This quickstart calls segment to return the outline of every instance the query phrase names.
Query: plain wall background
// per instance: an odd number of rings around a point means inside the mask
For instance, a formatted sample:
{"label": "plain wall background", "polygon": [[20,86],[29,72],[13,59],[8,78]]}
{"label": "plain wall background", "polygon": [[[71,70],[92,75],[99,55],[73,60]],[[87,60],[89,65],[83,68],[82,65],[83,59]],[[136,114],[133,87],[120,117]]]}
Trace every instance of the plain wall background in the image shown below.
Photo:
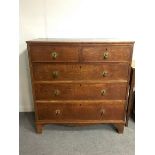
{"label": "plain wall background", "polygon": [[136,43],[134,49],[134,56],[135,58],[135,53],[140,52],[141,48],[146,48],[148,41],[146,37],[150,37],[151,31],[154,29],[155,25],[149,24],[153,19],[149,15],[153,13],[153,5],[147,0],[148,4],[145,1],[131,0],[70,0],[20,0],[20,31],[19,54],[20,55],[19,62],[19,80],[20,84],[19,93],[19,104],[20,111],[33,111],[30,75],[28,65],[28,60],[25,41],[33,39],[46,37],[53,38],[122,38],[134,40]]}

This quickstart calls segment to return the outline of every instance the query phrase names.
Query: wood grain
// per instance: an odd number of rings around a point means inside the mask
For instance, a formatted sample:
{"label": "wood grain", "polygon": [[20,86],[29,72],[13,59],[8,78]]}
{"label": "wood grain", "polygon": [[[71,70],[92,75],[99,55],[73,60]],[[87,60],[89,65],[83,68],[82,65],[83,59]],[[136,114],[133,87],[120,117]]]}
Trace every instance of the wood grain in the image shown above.
{"label": "wood grain", "polygon": [[[128,99],[128,95],[130,74],[130,68],[132,57],[134,41],[116,41],[108,40],[110,41],[99,39],[91,40],[77,40],[73,39],[72,41],[51,39],[44,38],[30,41],[27,41],[31,78],[33,98],[34,99],[36,131],[38,133],[42,133],[43,125],[54,123],[59,124],[81,125],[85,124],[108,123],[114,124],[119,133],[123,133],[126,111],[126,103]],[[54,77],[52,72],[57,72],[59,76]],[[105,52],[109,54],[106,59],[103,57]],[[51,53],[56,52],[56,56],[54,59]],[[106,76],[103,76],[103,72],[107,72]]]}
{"label": "wood grain", "polygon": [[[109,84],[111,83],[97,84],[58,84],[60,83],[54,84],[41,84],[37,83],[36,85],[35,83],[35,88],[36,100],[44,100],[48,99],[55,100],[74,100],[72,99],[79,100],[90,100],[97,99],[101,100],[103,99],[120,100],[124,100],[126,96],[126,83],[117,83]],[[59,95],[56,96],[54,93],[57,89],[59,91]],[[104,90],[106,90],[105,95],[101,95],[101,91]]]}
{"label": "wood grain", "polygon": [[[83,47],[82,50],[82,61],[91,62],[109,62],[107,61],[122,62],[120,61],[124,62],[127,61],[125,62],[131,61],[131,57],[130,56],[132,48],[133,47],[127,46],[99,46],[95,47]],[[105,52],[108,53],[108,58],[106,59],[103,58]]]}
{"label": "wood grain", "polygon": [[[113,63],[109,64],[105,63],[88,64],[78,63],[69,63],[65,64],[59,63],[33,63],[34,73],[34,77],[35,81],[49,81],[76,80],[105,80],[127,80],[128,78],[128,64],[120,63]],[[56,76],[55,78],[54,74],[56,71],[58,74],[57,78]],[[105,76],[104,74],[105,72]]]}
{"label": "wood grain", "polygon": [[43,103],[36,103],[38,104],[38,108],[39,120],[73,120],[71,119],[80,120],[124,120],[124,111],[123,113],[124,108],[124,104],[114,101],[117,102],[113,104],[112,102],[110,103],[103,103],[105,102],[100,103],[96,102],[92,103],[71,103],[70,102],[69,107],[67,103],[59,102],[61,103],[52,103],[52,104],[47,102]]}
{"label": "wood grain", "polygon": [[[36,61],[47,62],[45,61],[54,62],[78,62],[79,57],[78,56],[78,52],[79,48],[78,47],[62,46],[47,46],[49,45],[45,46],[38,45],[36,46],[32,46],[31,49],[31,56],[32,62],[38,62]],[[57,56],[54,60],[52,57],[52,53],[55,52],[57,53]]]}

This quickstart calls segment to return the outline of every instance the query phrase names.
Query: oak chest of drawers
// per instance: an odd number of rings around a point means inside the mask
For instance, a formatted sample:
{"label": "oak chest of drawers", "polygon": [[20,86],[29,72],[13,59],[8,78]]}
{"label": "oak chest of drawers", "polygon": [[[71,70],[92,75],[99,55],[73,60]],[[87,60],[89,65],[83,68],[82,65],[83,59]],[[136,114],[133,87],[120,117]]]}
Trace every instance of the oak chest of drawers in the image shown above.
{"label": "oak chest of drawers", "polygon": [[132,56],[134,41],[124,41],[97,39],[35,39],[37,40],[27,41],[27,47],[28,51],[32,85],[34,104],[35,109],[36,127],[38,133],[41,133],[43,125],[53,123],[79,125],[101,123],[110,123],[115,126],[119,133],[123,132],[125,121],[126,109],[128,94],[128,89]]}

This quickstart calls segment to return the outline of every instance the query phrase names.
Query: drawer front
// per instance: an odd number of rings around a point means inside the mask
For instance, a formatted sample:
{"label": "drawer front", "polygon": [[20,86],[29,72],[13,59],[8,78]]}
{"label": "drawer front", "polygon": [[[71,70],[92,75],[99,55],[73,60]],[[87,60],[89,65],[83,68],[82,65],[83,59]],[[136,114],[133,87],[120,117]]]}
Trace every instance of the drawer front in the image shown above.
{"label": "drawer front", "polygon": [[128,64],[126,63],[114,63],[106,64],[108,63],[94,64],[62,64],[58,63],[54,64],[48,63],[33,63],[34,73],[34,79],[37,81],[48,81],[74,80],[127,80],[128,78]]}
{"label": "drawer front", "polygon": [[39,120],[81,120],[124,120],[124,108],[125,108],[124,104],[117,101],[112,102],[112,101],[108,103],[105,102],[101,103],[96,102],[92,103],[81,103],[83,102],[73,103],[51,103],[47,102],[37,103],[38,116]]}
{"label": "drawer front", "polygon": [[99,99],[101,100],[105,99],[116,100],[125,100],[126,94],[126,89],[127,83],[123,82],[125,83],[113,83],[95,84],[86,84],[74,83],[76,84],[68,83],[55,84],[45,83],[36,83],[35,86],[35,92],[36,100],[81,100],[79,99],[86,100],[95,100]]}
{"label": "drawer front", "polygon": [[78,53],[78,47],[68,46],[42,46],[36,45],[38,46],[31,46],[30,51],[31,49],[30,53],[31,51],[31,57],[32,61],[36,61],[49,62],[77,62],[79,58]]}
{"label": "drawer front", "polygon": [[98,62],[115,61],[131,61],[131,55],[132,47],[128,46],[97,46],[95,47],[83,47],[82,52],[82,61],[87,62]]}

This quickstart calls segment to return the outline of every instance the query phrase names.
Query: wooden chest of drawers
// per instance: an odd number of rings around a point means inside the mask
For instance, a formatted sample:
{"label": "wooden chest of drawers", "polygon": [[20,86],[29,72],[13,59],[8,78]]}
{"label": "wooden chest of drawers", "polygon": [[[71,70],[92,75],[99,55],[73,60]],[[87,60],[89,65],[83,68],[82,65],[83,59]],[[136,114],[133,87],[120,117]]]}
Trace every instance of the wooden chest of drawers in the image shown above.
{"label": "wooden chest of drawers", "polygon": [[114,124],[119,133],[123,133],[124,126],[125,122],[126,106],[128,93],[128,89],[132,56],[134,42],[130,41],[105,40],[103,39],[74,39],[70,40],[64,39],[35,39],[37,40],[27,41],[27,45],[29,58],[29,63],[31,75],[32,86],[34,102],[36,123],[36,128],[38,133],[41,133],[43,125],[52,123],[56,123],[80,125],[84,124],[107,123]]}

